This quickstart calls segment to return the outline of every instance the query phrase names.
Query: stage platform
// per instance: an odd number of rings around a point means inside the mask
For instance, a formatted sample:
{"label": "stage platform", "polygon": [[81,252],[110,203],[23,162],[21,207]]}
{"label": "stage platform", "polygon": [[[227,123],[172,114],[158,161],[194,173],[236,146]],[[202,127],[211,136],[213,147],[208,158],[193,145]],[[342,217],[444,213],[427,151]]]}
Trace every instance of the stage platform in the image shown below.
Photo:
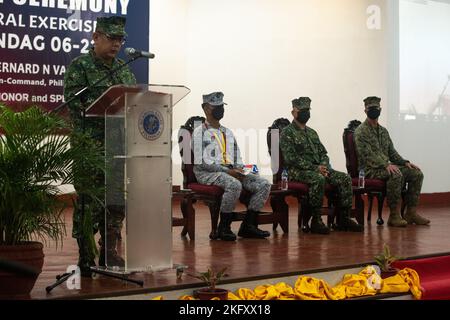
{"label": "stage platform", "polygon": [[[272,235],[267,240],[240,239],[235,242],[210,241],[208,237],[210,226],[210,220],[207,207],[201,204],[196,204],[196,238],[194,242],[180,236],[181,227],[173,227],[173,263],[189,266],[185,273],[193,273],[206,270],[210,266],[218,268],[227,266],[228,277],[222,282],[226,285],[241,282],[257,281],[261,284],[267,279],[294,277],[303,274],[315,274],[346,269],[358,268],[374,261],[373,257],[381,251],[384,243],[388,244],[394,254],[407,258],[446,255],[450,254],[450,206],[429,206],[420,208],[421,213],[432,220],[431,226],[410,226],[403,229],[376,225],[376,217],[372,217],[372,222],[366,225],[364,233],[334,232],[329,236],[306,234],[297,230],[296,205],[290,205],[290,234],[283,234],[280,228],[274,234],[268,224],[260,227],[265,230],[272,231]],[[67,236],[64,241],[63,248],[56,249],[53,243],[48,243],[45,249],[45,262],[43,270],[31,294],[31,299],[90,299],[149,294],[149,298],[160,292],[174,290],[182,290],[204,286],[200,281],[184,274],[181,280],[177,280],[175,270],[136,275],[132,278],[144,280],[144,287],[101,276],[95,279],[82,278],[81,290],[68,290],[64,284],[56,288],[48,295],[44,289],[55,281],[56,275],[64,273],[69,265],[76,265],[78,256],[76,241],[70,237],[72,225],[71,220],[71,210],[66,210]],[[233,223],[232,228],[236,233],[240,223]],[[385,221],[389,212],[384,212]],[[179,207],[175,206],[175,216]]]}

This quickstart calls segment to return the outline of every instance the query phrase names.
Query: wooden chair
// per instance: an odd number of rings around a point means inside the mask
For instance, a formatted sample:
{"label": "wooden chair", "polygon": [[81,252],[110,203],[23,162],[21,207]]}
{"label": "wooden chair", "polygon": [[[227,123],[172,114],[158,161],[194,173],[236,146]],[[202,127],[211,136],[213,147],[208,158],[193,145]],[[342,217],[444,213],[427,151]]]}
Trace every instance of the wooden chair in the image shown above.
{"label": "wooden chair", "polygon": [[[220,212],[221,201],[224,190],[217,186],[199,184],[193,171],[194,164],[193,163],[194,157],[191,145],[192,135],[194,130],[198,125],[202,125],[205,121],[204,117],[195,116],[188,119],[186,123],[181,127],[178,136],[178,140],[182,162],[181,168],[183,173],[183,188],[193,190],[192,201],[194,204],[198,201],[204,202],[208,207],[211,215],[211,231],[209,235],[210,239],[214,240],[218,238],[217,229]],[[281,192],[273,186],[270,196],[270,201],[273,212],[261,212],[258,216],[258,224],[280,224],[284,232],[288,233],[288,207],[285,201],[288,192]],[[240,199],[241,203],[247,206],[249,201],[250,194],[243,189]],[[245,212],[234,212],[233,221],[242,221],[245,215]]]}
{"label": "wooden chair", "polygon": [[172,200],[179,200],[182,214],[182,218],[176,217],[172,217],[172,227],[176,227],[181,226],[183,227],[181,234],[184,238],[187,235],[189,235],[190,240],[195,240],[195,211],[193,207],[192,199],[194,193],[189,190],[180,190],[178,185],[178,188],[174,187],[172,191]]}
{"label": "wooden chair", "polygon": [[[349,123],[348,127],[344,130],[343,137],[344,150],[346,158],[346,165],[348,174],[352,177],[352,182],[354,186],[358,186],[359,172],[359,166],[354,135],[355,129],[362,123],[358,120],[354,120]],[[378,206],[378,214],[377,225],[383,225],[384,223],[382,216],[383,207],[386,196],[386,181],[379,179],[369,179],[365,178],[365,186],[361,193],[366,193],[369,201],[368,208],[368,215],[367,220],[371,222],[371,215],[374,197],[376,197]],[[405,209],[405,201],[402,201],[402,207],[401,211],[402,217]],[[405,185],[402,192],[402,198],[404,198],[406,187]],[[364,223],[364,219],[358,219],[358,223]],[[364,205],[363,207],[363,213],[364,211]]]}

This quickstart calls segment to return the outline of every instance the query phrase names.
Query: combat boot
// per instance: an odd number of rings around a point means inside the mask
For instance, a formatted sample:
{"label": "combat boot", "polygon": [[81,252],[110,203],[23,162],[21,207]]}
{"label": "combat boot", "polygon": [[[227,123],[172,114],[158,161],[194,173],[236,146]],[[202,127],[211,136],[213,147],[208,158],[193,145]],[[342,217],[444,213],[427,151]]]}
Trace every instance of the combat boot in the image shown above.
{"label": "combat boot", "polygon": [[416,207],[407,207],[407,210],[404,216],[404,218],[407,222],[408,224],[425,225],[429,225],[431,221],[417,214],[416,209],[417,211]]}
{"label": "combat boot", "polygon": [[359,232],[363,232],[364,230],[364,226],[351,219],[350,214],[350,209],[342,209],[342,214],[339,220],[339,223],[335,226],[335,230],[342,231]]}
{"label": "combat boot", "polygon": [[236,235],[232,232],[231,228],[232,218],[232,213],[227,213],[221,212],[220,215],[220,220],[217,233],[218,233],[218,239],[220,239],[224,241],[235,241],[236,239]]}
{"label": "combat boot", "polygon": [[270,236],[270,233],[262,230],[257,227],[257,217],[259,213],[251,210],[248,210],[240,227],[238,234],[238,236],[245,238],[253,238],[262,239]]}
{"label": "combat boot", "polygon": [[100,248],[99,265],[106,267],[106,266],[111,267],[124,267],[125,263],[124,259],[118,255],[116,248],[117,246],[118,234],[117,230],[112,229],[108,229],[105,236],[103,233],[99,242]]}
{"label": "combat boot", "polygon": [[390,211],[390,215],[388,221],[388,226],[395,227],[406,227],[408,223],[407,222],[407,221],[402,218],[400,214],[400,207],[398,206],[395,208],[391,208]]}
{"label": "combat boot", "polygon": [[88,247],[85,240],[81,238],[77,238],[77,242],[79,249],[79,254],[78,267],[80,268],[81,276],[84,277],[91,277],[92,273],[91,268],[92,267],[96,266],[94,258],[90,253],[88,249]]}
{"label": "combat boot", "polygon": [[259,233],[264,237],[268,237],[271,235],[270,232],[262,230],[258,228],[258,216],[260,213],[256,211],[251,211],[250,209],[247,213],[247,214],[250,213],[250,221],[249,221],[251,225],[255,226],[258,232]]}
{"label": "combat boot", "polygon": [[314,214],[311,220],[311,225],[310,229],[311,233],[318,234],[323,234],[325,235],[330,234],[330,230],[323,222],[319,211],[319,214]]}

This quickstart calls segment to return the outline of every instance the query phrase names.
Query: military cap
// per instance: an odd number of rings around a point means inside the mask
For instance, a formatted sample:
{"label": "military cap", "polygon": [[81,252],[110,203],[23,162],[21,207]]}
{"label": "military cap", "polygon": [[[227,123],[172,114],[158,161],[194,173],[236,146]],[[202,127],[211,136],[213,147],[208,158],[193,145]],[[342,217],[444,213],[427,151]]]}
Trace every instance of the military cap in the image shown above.
{"label": "military cap", "polygon": [[301,97],[297,99],[294,99],[292,102],[292,106],[300,110],[306,109],[310,109],[311,101],[312,100],[308,97]]}
{"label": "military cap", "polygon": [[221,92],[214,92],[209,94],[203,95],[203,103],[209,104],[213,106],[226,105],[223,101],[224,94]]}
{"label": "military cap", "polygon": [[372,97],[368,97],[364,100],[365,106],[365,107],[369,108],[370,107],[380,107],[381,98],[376,97],[374,96],[370,96]]}
{"label": "military cap", "polygon": [[125,37],[128,35],[125,31],[126,18],[118,16],[114,16],[110,17],[101,17],[97,18],[97,24],[96,31],[102,32],[108,35],[113,36],[121,36]]}

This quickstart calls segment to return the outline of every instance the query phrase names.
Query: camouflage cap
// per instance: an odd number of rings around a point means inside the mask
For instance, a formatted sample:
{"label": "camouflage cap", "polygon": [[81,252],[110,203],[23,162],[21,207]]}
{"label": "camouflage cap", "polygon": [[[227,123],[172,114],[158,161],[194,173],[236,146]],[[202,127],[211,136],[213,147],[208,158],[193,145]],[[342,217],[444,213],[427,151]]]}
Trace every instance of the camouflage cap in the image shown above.
{"label": "camouflage cap", "polygon": [[124,37],[128,35],[125,31],[126,18],[118,16],[113,16],[111,17],[101,17],[97,18],[97,24],[96,31],[99,31],[111,36],[122,36]]}
{"label": "camouflage cap", "polygon": [[368,96],[365,100],[364,98],[365,107],[369,108],[370,107],[380,107],[381,98],[373,96],[369,97]]}
{"label": "camouflage cap", "polygon": [[223,102],[223,100],[224,94],[221,92],[214,92],[209,94],[203,95],[203,103],[206,103],[212,105],[212,106],[227,105],[227,104]]}
{"label": "camouflage cap", "polygon": [[292,106],[300,110],[309,109],[311,109],[310,104],[311,106],[311,99],[308,97],[301,97],[297,99],[294,99],[292,102]]}

